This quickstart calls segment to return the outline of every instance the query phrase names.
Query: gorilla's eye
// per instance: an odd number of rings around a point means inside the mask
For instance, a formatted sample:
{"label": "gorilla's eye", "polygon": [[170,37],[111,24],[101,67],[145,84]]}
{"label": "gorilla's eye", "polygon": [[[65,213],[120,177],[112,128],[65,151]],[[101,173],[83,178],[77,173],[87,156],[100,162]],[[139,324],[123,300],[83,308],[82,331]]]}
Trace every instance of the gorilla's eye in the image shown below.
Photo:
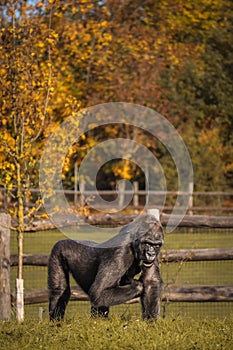
{"label": "gorilla's eye", "polygon": [[154,244],[154,242],[149,241],[145,241],[144,244],[148,246],[153,246]]}
{"label": "gorilla's eye", "polygon": [[150,250],[154,248],[154,247],[155,246],[150,243],[145,243],[144,245],[147,250]]}

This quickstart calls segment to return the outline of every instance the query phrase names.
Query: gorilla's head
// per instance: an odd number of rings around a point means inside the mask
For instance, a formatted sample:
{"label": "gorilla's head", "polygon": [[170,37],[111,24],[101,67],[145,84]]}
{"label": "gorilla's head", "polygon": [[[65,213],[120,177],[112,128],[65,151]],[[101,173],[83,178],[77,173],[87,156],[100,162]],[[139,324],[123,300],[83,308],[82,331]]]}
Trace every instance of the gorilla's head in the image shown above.
{"label": "gorilla's head", "polygon": [[160,222],[152,215],[142,215],[138,221],[138,224],[134,248],[136,250],[137,256],[144,264],[152,264],[157,257],[159,253],[160,249],[164,243],[164,234],[163,229]]}

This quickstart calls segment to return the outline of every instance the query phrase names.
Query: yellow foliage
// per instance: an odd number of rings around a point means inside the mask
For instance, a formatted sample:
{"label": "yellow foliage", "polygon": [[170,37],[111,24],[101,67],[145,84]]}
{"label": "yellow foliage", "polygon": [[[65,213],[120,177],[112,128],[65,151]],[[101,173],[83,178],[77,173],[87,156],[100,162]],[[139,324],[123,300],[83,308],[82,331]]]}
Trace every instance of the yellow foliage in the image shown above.
{"label": "yellow foliage", "polygon": [[125,160],[126,161],[121,161],[121,163],[116,165],[113,165],[112,170],[115,176],[118,177],[129,180],[132,178],[132,175],[130,163],[129,161]]}
{"label": "yellow foliage", "polygon": [[[1,102],[0,156],[2,172],[0,176],[1,184],[15,184],[15,164],[21,164],[22,182],[30,175],[34,181],[36,177],[36,168],[46,140],[64,119],[79,112],[80,108],[101,103],[120,100],[149,106],[156,109],[158,106],[167,116],[176,115],[177,107],[170,90],[175,87],[175,81],[185,62],[197,62],[197,74],[203,71],[203,62],[200,56],[206,52],[205,40],[198,39],[208,34],[208,30],[224,24],[222,18],[225,1],[214,0],[186,1],[146,1],[142,8],[132,9],[138,2],[131,2],[130,7],[125,0],[119,5],[117,1],[113,1],[111,10],[104,2],[92,2],[88,0],[76,1],[71,0],[63,1],[51,0],[47,1],[18,1],[17,21],[12,24],[10,2],[6,3],[3,13],[6,25],[1,28],[2,39],[1,52],[2,65],[0,71],[2,90]],[[196,140],[208,150],[222,155],[224,151],[218,130],[203,130]],[[133,175],[132,163],[125,161],[112,168],[115,175],[130,180]],[[82,135],[81,141],[87,149],[95,146],[97,142],[95,138]],[[63,169],[65,174],[69,172],[72,165],[70,161],[66,160]],[[106,132],[118,138],[117,131],[107,127]],[[78,146],[73,150],[68,150],[68,157],[79,151]],[[146,140],[148,147],[155,147],[150,140]],[[138,10],[143,14],[137,17]],[[227,164],[229,170],[232,164]],[[189,37],[195,38],[189,41]]]}
{"label": "yellow foliage", "polygon": [[204,147],[208,149],[212,152],[218,152],[216,153],[220,156],[219,157],[223,155],[224,148],[220,140],[219,131],[217,128],[212,128],[214,129],[202,130],[199,136],[198,137],[198,143]]}

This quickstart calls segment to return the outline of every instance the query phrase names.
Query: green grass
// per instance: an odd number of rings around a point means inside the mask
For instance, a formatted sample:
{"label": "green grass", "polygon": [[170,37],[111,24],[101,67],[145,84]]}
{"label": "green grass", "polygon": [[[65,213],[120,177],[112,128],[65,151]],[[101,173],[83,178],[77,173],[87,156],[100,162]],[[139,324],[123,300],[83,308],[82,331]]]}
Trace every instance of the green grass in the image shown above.
{"label": "green grass", "polygon": [[[164,285],[172,284],[187,285],[233,285],[233,279],[232,275],[233,265],[233,261],[217,261],[213,262],[208,261],[204,262],[192,262],[161,264],[161,269]],[[233,247],[233,229],[221,230],[208,229],[207,228],[190,230],[184,229],[178,229],[174,232],[165,235],[165,244],[164,249],[184,249],[207,248],[216,248]],[[230,313],[233,313],[233,302],[225,303],[165,303],[165,312],[168,316],[173,313],[177,315],[188,315],[194,317],[202,318],[206,316],[217,317],[229,317]],[[24,246],[24,252],[34,254],[49,254],[54,243],[58,240],[68,238],[57,230],[50,230],[33,233],[25,233]],[[47,289],[47,267],[40,267],[24,266],[24,278],[25,290]],[[73,302],[69,304],[67,312],[68,317],[79,315],[89,315],[89,306],[85,303]],[[111,237],[109,233],[100,233],[96,227],[96,231],[90,232],[83,231],[78,233],[78,239],[83,239],[94,240],[98,242],[106,240]],[[130,312],[140,315],[140,305],[128,306],[121,305],[116,307],[112,308],[111,314],[115,315]],[[38,309],[40,305],[26,306],[26,315],[38,319]],[[17,240],[14,232],[12,233],[11,242],[11,254],[17,253]],[[12,266],[11,271],[11,288],[14,290],[17,268]],[[69,228],[69,235],[74,232],[74,228]],[[47,305],[42,305],[44,306],[47,311]],[[73,280],[72,284],[75,284]]]}
{"label": "green grass", "polygon": [[135,317],[124,319],[118,317],[114,317],[110,320],[92,319],[88,317],[69,319],[61,323],[49,323],[48,321],[36,322],[31,320],[27,320],[21,324],[17,324],[15,321],[9,322],[0,322],[0,348],[6,350],[30,349],[57,350],[90,350],[95,349],[99,350],[136,349],[145,349],[149,350],[153,349],[192,350],[196,349],[205,350],[215,350],[217,349],[228,350],[233,348],[233,317],[225,320],[215,319],[214,320],[204,319],[198,321],[190,318],[179,318],[170,317],[166,319],[161,319],[156,322],[145,322]]}
{"label": "green grass", "polygon": [[215,261],[193,262],[173,263],[165,264],[167,263],[161,264],[161,271],[163,278],[165,284],[194,285],[233,285],[233,279],[232,274],[233,264],[232,260],[227,261]]}
{"label": "green grass", "polygon": [[[174,232],[165,235],[165,242],[164,249],[188,249],[211,248],[222,248],[233,247],[233,229],[219,230],[209,229],[203,228],[205,229],[193,229],[193,231],[185,229],[178,229]],[[48,231],[30,232],[26,232],[24,236],[25,237],[24,244],[24,252],[33,254],[49,254],[54,243],[59,240],[68,238],[64,234],[57,230],[46,230]],[[105,241],[112,236],[108,233],[98,232],[98,227],[95,232],[81,231],[77,233],[77,239],[82,239],[93,240],[97,242]],[[16,234],[12,231],[11,240],[11,254],[17,253],[17,241]],[[68,228],[67,233],[71,236],[75,236],[73,228]]]}
{"label": "green grass", "polygon": [[[180,302],[161,302],[161,317],[164,318],[171,317],[171,315],[185,317],[191,317],[200,320],[207,317],[214,319],[217,318],[229,318],[233,313],[233,302],[200,302],[196,303]],[[133,316],[141,320],[141,307],[139,303],[129,304],[131,305],[125,304],[111,307],[110,312],[110,318],[114,317],[118,317],[122,319],[128,319]],[[90,306],[89,302],[77,301],[70,301],[66,311],[65,319],[76,318],[84,318],[90,315]],[[44,307],[43,319],[45,320],[49,318],[48,311],[48,306],[47,302],[42,304],[28,305],[25,306],[25,318],[30,319],[39,320],[39,307]],[[11,319],[15,319],[14,313]]]}
{"label": "green grass", "polygon": [[180,228],[171,233],[165,234],[165,240],[164,249],[193,249],[216,248],[226,248],[233,247],[233,229],[227,229],[223,230],[219,229],[210,229],[206,228],[190,229]]}
{"label": "green grass", "polygon": [[[161,302],[161,318],[156,322],[147,323],[141,320],[141,310],[139,304],[115,306],[111,308],[109,320],[95,319],[89,318],[90,306],[88,302],[69,302],[64,323],[48,323],[48,304],[25,305],[25,321],[21,324],[16,323],[13,312],[11,322],[0,321],[0,349],[9,350],[19,349],[80,350],[95,349],[99,350],[134,349],[161,350],[165,349],[180,350],[214,350],[218,349],[227,350],[233,349],[233,302],[181,303]],[[232,273],[233,261],[218,261],[214,262],[192,262],[165,264],[161,265],[162,276],[165,284],[193,284],[232,285]],[[180,229],[165,236],[165,249],[182,249],[232,247],[233,230],[211,230],[206,229],[189,231]],[[66,237],[57,230],[32,233],[25,233],[24,253],[48,254],[55,242]],[[25,290],[42,289],[47,288],[47,267],[40,267],[24,266]],[[101,234],[97,231],[92,233],[80,232],[78,238],[99,241],[103,241],[109,238],[109,234]],[[11,242],[11,253],[17,253],[17,241],[13,232]],[[13,290],[15,281],[17,268],[13,267],[11,271],[11,285]],[[39,307],[44,307],[43,320],[39,321]]]}

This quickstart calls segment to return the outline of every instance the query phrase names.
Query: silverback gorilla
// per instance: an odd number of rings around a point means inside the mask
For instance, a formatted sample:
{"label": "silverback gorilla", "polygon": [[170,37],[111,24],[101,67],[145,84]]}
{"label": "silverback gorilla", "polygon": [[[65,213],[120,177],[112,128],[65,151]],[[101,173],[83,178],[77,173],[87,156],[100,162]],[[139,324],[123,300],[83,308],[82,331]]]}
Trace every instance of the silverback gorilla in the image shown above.
{"label": "silverback gorilla", "polygon": [[[145,214],[139,216],[131,223],[123,227],[117,235],[103,243],[97,243],[89,241],[76,241],[68,239],[57,242],[52,249],[48,265],[49,312],[51,320],[60,319],[64,317],[65,310],[71,294],[69,279],[70,272],[77,283],[89,297],[91,305],[91,312],[93,316],[99,316],[108,317],[109,309],[110,306],[120,304],[136,297],[141,297],[142,309],[142,314],[144,319],[156,318],[158,313],[158,303],[161,292],[162,281],[160,275],[159,267],[157,258],[161,247],[164,242],[164,236],[162,227],[160,223],[153,215]],[[142,267],[142,274],[139,280],[133,278],[141,271]]]}

